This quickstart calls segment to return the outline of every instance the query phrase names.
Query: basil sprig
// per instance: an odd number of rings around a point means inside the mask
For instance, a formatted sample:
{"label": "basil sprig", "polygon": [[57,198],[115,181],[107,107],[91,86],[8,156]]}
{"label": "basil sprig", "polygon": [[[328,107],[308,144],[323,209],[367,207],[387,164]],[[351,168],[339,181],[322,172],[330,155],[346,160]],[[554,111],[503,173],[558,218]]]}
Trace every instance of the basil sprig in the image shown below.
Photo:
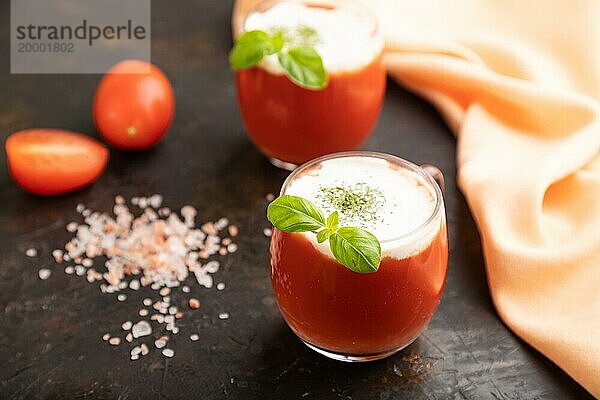
{"label": "basil sprig", "polygon": [[337,211],[332,212],[326,220],[320,208],[308,200],[298,196],[282,195],[269,204],[267,211],[267,218],[276,228],[284,232],[306,232],[311,231],[317,234],[317,242],[322,243],[328,240],[331,251],[334,257],[340,264],[357,273],[372,273],[378,270],[381,259],[381,247],[377,238],[368,231],[354,227],[339,227],[339,216]]}
{"label": "basil sprig", "polygon": [[282,32],[277,32],[273,34],[258,30],[253,30],[244,33],[238,38],[229,54],[229,63],[233,70],[241,70],[255,66],[260,63],[265,56],[276,54],[279,62],[288,77],[296,84],[304,88],[314,90],[320,90],[326,87],[328,82],[328,74],[324,67],[322,58],[313,46],[305,45],[297,45],[288,38],[286,44],[286,39]]}

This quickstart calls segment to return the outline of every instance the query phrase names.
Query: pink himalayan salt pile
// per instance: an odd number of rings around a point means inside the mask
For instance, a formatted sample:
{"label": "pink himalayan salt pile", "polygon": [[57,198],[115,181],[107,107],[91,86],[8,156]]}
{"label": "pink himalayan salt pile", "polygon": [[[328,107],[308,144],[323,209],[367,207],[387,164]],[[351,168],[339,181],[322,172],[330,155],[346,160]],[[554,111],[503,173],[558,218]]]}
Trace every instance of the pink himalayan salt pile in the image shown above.
{"label": "pink himalayan salt pile", "polygon": [[[65,228],[75,236],[65,245],[64,250],[56,249],[51,253],[57,263],[67,263],[64,271],[68,274],[86,275],[88,282],[102,281],[100,288],[103,293],[113,293],[129,289],[136,291],[141,287],[150,286],[162,298],[152,304],[152,299],[144,298],[144,305],[151,305],[156,312],[149,316],[148,320],[164,326],[172,334],[177,334],[179,330],[174,321],[183,317],[183,313],[170,304],[169,288],[178,287],[192,272],[199,284],[207,288],[213,288],[213,273],[218,271],[220,264],[215,260],[202,262],[217,254],[223,256],[236,251],[238,245],[232,242],[239,230],[225,218],[202,224],[198,229],[195,224],[196,209],[186,205],[180,210],[181,218],[168,208],[162,206],[162,196],[156,194],[149,197],[133,197],[130,202],[143,211],[137,218],[131,213],[122,196],[116,196],[112,215],[87,209],[80,203],[76,209],[84,217],[84,223],[70,222]],[[129,321],[124,322],[123,331],[129,331],[125,338],[127,342],[152,334],[150,322],[142,320],[134,325]],[[146,344],[142,343],[132,349],[131,359],[135,360],[148,353]],[[107,257],[104,263],[105,271],[100,272],[93,266],[96,257]],[[121,338],[105,334],[102,339],[113,345],[120,345]],[[174,355],[173,349],[165,349],[162,354],[168,357]],[[139,316],[146,317],[149,313],[148,309],[139,309]],[[128,297],[121,292],[117,299],[124,302]],[[183,286],[182,293],[190,293],[189,287]],[[228,233],[230,237],[220,238],[220,232]],[[169,336],[160,336],[162,341],[167,342]],[[225,288],[224,283],[219,283],[219,288]],[[223,319],[224,313],[220,313],[218,318]]]}

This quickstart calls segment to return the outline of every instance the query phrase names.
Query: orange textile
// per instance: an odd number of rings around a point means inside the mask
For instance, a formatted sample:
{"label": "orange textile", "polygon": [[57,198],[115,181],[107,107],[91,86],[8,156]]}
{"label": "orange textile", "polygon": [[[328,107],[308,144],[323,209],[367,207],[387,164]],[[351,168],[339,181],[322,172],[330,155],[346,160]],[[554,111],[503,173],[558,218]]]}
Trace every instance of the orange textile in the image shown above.
{"label": "orange textile", "polygon": [[[600,3],[596,0],[549,0],[542,2],[515,0],[456,0],[451,2],[394,0],[363,0],[378,15],[386,36],[385,62],[389,73],[396,81],[432,102],[444,117],[457,138],[458,183],[470,206],[481,235],[490,290],[498,314],[515,333],[558,365],[596,397],[600,396],[600,101]],[[257,0],[238,0],[234,9],[233,24],[236,33],[243,16]]]}

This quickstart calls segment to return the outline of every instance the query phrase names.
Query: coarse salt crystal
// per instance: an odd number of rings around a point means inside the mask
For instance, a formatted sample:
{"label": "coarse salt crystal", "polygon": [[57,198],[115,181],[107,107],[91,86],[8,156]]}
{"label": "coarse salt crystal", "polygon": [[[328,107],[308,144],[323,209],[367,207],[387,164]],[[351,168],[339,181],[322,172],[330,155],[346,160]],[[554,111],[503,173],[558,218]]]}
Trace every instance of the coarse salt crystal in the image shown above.
{"label": "coarse salt crystal", "polygon": [[119,345],[121,341],[121,339],[117,337],[111,337],[108,342],[112,345],[115,346]]}
{"label": "coarse salt crystal", "polygon": [[270,228],[266,228],[262,230],[264,231],[263,232],[264,236],[269,237],[273,236],[272,235],[272,229]]}
{"label": "coarse salt crystal", "polygon": [[59,249],[56,249],[52,251],[52,255],[55,260],[56,263],[61,263],[63,260],[63,251]]}
{"label": "coarse salt crystal", "polygon": [[28,257],[36,257],[37,255],[37,250],[34,248],[30,248],[25,251],[25,255]]}
{"label": "coarse salt crystal", "polygon": [[132,328],[133,324],[131,321],[125,321],[122,325],[122,329],[126,331],[130,330]]}
{"label": "coarse salt crystal", "polygon": [[188,300],[188,304],[191,309],[198,309],[200,306],[200,301],[197,299],[195,298],[191,298]]}
{"label": "coarse salt crystal", "polygon": [[127,298],[128,297],[124,294],[119,294],[117,297],[118,301],[122,302],[126,300]]}
{"label": "coarse salt crystal", "polygon": [[155,194],[150,197],[149,202],[152,208],[158,209],[162,204],[163,200],[163,196],[162,196],[158,194]]}
{"label": "coarse salt crystal", "polygon": [[195,341],[199,340],[199,335],[197,334],[192,334],[191,336],[190,334],[190,339],[191,341]]}
{"label": "coarse salt crystal", "polygon": [[140,287],[140,282],[136,279],[132,279],[129,284],[129,288],[133,290],[138,290]]}
{"label": "coarse salt crystal", "polygon": [[218,317],[220,318],[218,319],[223,319],[221,320],[227,319],[229,318],[229,314],[227,313],[220,313]]}
{"label": "coarse salt crystal", "polygon": [[44,268],[43,268],[38,271],[38,273],[39,279],[44,280],[48,279],[49,278],[51,274],[51,270]]}
{"label": "coarse salt crystal", "polygon": [[212,235],[215,236],[218,234],[218,230],[217,230],[212,222],[207,222],[201,226],[201,230],[208,235]]}
{"label": "coarse salt crystal", "polygon": [[147,321],[139,321],[139,322],[132,326],[132,333],[134,338],[138,338],[143,336],[147,336],[151,334],[152,333],[152,329],[150,325]]}
{"label": "coarse salt crystal", "polygon": [[165,341],[161,339],[156,339],[154,343],[156,348],[159,349],[163,348],[166,344],[166,341]]}
{"label": "coarse salt crystal", "polygon": [[221,230],[225,228],[229,224],[229,220],[228,219],[223,217],[224,218],[220,218],[214,225],[215,228],[220,231]]}
{"label": "coarse salt crystal", "polygon": [[216,287],[218,291],[224,290],[225,286],[226,285],[222,282],[218,283]]}
{"label": "coarse salt crystal", "polygon": [[174,350],[167,348],[166,348],[162,350],[162,354],[166,357],[170,358],[174,356]]}
{"label": "coarse salt crystal", "polygon": [[205,270],[210,273],[215,273],[219,270],[220,264],[218,261],[214,260],[209,262],[204,266],[204,268]]}
{"label": "coarse salt crystal", "polygon": [[186,223],[191,224],[193,224],[194,219],[197,214],[197,210],[194,207],[187,205],[183,207],[182,207],[180,211],[180,212]]}
{"label": "coarse salt crystal", "polygon": [[195,270],[194,273],[197,280],[198,284],[205,287],[209,289],[212,288],[213,284],[213,280],[212,276],[207,273],[206,269],[201,269],[199,270]]}

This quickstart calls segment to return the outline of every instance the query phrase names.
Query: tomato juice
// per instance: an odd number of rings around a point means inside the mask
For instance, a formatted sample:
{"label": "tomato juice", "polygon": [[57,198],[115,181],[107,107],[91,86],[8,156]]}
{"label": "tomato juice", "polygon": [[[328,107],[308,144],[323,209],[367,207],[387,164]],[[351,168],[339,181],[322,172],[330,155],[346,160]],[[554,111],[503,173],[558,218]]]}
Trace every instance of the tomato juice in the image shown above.
{"label": "tomato juice", "polygon": [[[381,241],[382,259],[377,272],[363,274],[354,272],[339,264],[332,256],[326,244],[318,244],[313,233],[287,233],[274,229],[271,241],[271,282],[278,305],[285,320],[300,339],[316,350],[334,358],[349,361],[363,361],[385,357],[409,345],[426,327],[440,302],[446,278],[448,253],[447,233],[444,209],[440,189],[429,176],[418,167],[391,156],[375,153],[354,152],[322,157],[299,168],[286,181],[281,193],[305,197],[324,209],[325,216],[333,210],[340,212],[340,226],[359,226],[372,232]],[[348,193],[364,196],[358,204],[372,204],[371,209],[363,208],[354,216],[337,205],[348,203]],[[341,192],[345,203],[337,202]],[[358,185],[359,180],[367,182],[368,186]]]}
{"label": "tomato juice", "polygon": [[250,13],[244,24],[244,30],[284,31],[290,46],[311,44],[320,55],[328,75],[328,82],[325,88],[317,90],[304,88],[291,81],[282,68],[276,55],[268,55],[257,66],[239,71],[236,77],[238,100],[242,116],[248,135],[257,147],[277,165],[291,167],[328,153],[357,149],[367,139],[376,124],[384,97],[386,82],[386,72],[382,63],[383,37],[375,18],[367,9],[351,1],[344,2],[328,0],[314,2],[304,1],[275,1]]}
{"label": "tomato juice", "polygon": [[273,74],[259,67],[241,71],[237,75],[238,99],[245,126],[253,142],[265,155],[284,161],[299,164],[325,154],[358,148],[362,145],[373,129],[380,112],[385,91],[386,75],[380,56],[370,64],[358,70],[338,73],[330,73],[328,86],[323,90],[315,91],[302,88],[290,81],[286,76]]}

